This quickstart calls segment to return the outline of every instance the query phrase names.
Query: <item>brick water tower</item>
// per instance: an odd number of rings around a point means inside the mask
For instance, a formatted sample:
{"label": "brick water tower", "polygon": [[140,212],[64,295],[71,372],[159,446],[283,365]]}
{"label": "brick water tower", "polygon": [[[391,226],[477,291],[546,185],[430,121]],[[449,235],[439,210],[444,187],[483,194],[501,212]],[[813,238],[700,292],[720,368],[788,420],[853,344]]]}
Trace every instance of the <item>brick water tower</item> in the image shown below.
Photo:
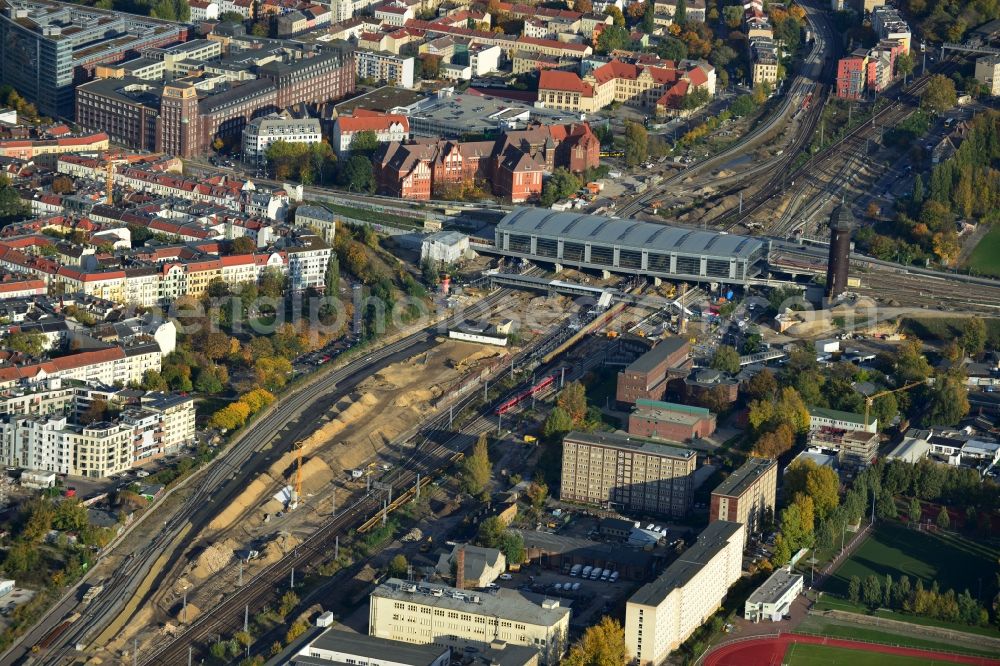
{"label": "brick water tower", "polygon": [[854,219],[848,204],[843,202],[831,213],[830,224],[831,234],[825,292],[826,298],[833,300],[840,296],[846,289],[848,279],[851,241],[851,237],[854,226]]}

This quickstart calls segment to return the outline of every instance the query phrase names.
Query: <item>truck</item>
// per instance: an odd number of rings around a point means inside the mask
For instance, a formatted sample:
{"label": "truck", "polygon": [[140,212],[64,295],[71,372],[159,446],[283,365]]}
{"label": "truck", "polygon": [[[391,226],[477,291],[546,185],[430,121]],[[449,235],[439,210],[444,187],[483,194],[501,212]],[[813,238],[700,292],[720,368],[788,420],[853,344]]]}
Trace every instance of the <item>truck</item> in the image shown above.
{"label": "truck", "polygon": [[578,577],[582,569],[582,564],[576,564],[571,568],[570,575],[572,577]]}

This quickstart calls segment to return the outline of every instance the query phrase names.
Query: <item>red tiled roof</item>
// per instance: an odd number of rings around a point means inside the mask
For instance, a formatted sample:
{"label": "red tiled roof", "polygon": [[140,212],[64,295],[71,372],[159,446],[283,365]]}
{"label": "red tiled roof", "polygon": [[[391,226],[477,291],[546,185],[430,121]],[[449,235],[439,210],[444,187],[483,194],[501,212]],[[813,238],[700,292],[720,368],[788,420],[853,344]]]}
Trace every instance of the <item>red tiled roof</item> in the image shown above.
{"label": "red tiled roof", "polygon": [[545,69],[540,72],[538,86],[540,90],[557,90],[585,94],[589,86],[584,83],[577,74],[561,70]]}
{"label": "red tiled roof", "polygon": [[378,131],[388,131],[393,124],[402,124],[404,131],[409,133],[409,125],[408,120],[405,116],[397,114],[357,114],[353,116],[342,116],[337,119],[337,123],[342,132]]}

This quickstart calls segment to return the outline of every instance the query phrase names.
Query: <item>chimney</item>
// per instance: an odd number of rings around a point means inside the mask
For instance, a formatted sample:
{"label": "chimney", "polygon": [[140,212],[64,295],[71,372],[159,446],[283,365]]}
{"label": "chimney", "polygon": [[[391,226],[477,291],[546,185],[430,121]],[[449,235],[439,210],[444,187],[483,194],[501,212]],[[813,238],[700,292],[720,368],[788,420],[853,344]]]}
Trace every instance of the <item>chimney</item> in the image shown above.
{"label": "chimney", "polygon": [[464,547],[460,547],[456,554],[456,580],[455,587],[459,589],[464,589],[465,580],[464,579],[465,554]]}

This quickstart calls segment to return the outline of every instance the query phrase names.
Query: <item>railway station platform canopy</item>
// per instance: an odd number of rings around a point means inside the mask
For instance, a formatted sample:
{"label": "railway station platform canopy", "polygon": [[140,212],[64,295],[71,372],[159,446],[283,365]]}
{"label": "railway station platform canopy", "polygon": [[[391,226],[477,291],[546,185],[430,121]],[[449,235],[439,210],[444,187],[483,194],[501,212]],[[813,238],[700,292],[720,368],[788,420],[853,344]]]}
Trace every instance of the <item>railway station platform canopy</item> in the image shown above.
{"label": "railway station platform canopy", "polygon": [[698,282],[746,283],[758,274],[760,265],[766,261],[768,250],[766,242],[751,237],[690,229],[636,220],[524,207],[510,212],[498,223],[495,233],[496,248],[500,254],[563,266]]}

